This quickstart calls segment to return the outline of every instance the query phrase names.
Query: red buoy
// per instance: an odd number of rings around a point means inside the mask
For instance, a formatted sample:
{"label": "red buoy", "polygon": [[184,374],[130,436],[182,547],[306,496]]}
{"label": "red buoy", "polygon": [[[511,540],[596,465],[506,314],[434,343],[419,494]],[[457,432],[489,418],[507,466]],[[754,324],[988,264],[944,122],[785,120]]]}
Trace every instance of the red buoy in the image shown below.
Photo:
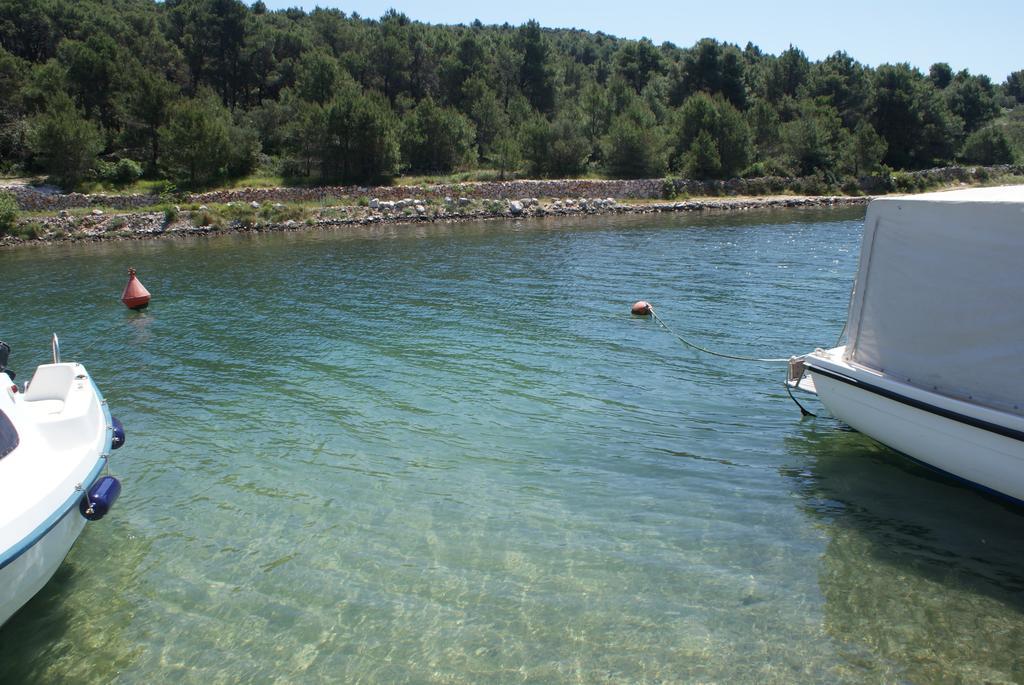
{"label": "red buoy", "polygon": [[149,303],[151,296],[149,292],[136,277],[136,271],[133,267],[128,269],[129,279],[122,293],[121,301],[130,309],[136,310],[146,307]]}
{"label": "red buoy", "polygon": [[631,314],[638,316],[650,316],[653,312],[651,305],[645,301],[638,301],[631,306]]}

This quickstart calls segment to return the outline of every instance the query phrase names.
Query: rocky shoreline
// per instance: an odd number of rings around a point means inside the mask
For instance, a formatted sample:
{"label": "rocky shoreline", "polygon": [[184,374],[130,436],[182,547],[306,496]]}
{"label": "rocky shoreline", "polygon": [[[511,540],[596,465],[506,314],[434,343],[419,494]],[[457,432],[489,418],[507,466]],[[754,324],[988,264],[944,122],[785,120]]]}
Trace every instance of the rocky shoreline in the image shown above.
{"label": "rocky shoreline", "polygon": [[[210,205],[230,202],[343,204],[359,198],[397,201],[411,197],[439,201],[446,197],[464,197],[474,200],[508,200],[527,197],[562,198],[614,198],[618,200],[657,200],[667,197],[684,196],[705,198],[728,197],[772,197],[788,193],[812,196],[820,194],[820,182],[812,178],[761,177],[705,181],[681,178],[643,179],[521,179],[502,181],[431,183],[419,185],[294,187],[222,189],[204,192],[179,194],[176,201],[183,204]],[[54,211],[87,208],[95,208],[142,211],[162,201],[159,197],[147,194],[61,193],[57,188],[32,186],[22,183],[11,184],[0,181],[0,189],[13,195],[19,208],[24,211]],[[882,177],[867,177],[859,180],[855,192],[870,195],[891,192],[913,192],[916,185],[945,185],[982,182],[1000,175],[1024,175],[1024,165],[1000,165],[989,167],[947,167],[900,173],[907,187],[902,188],[891,179],[888,186]]]}
{"label": "rocky shoreline", "polygon": [[243,232],[262,232],[335,229],[354,226],[465,222],[469,221],[620,214],[743,211],[763,209],[858,206],[867,204],[869,197],[830,196],[786,196],[743,198],[712,198],[680,201],[620,202],[612,198],[561,198],[541,200],[532,197],[513,200],[481,200],[464,197],[440,199],[413,197],[385,201],[375,196],[358,205],[320,206],[313,208],[301,205],[263,204],[256,200],[245,202],[230,201],[220,206],[201,205],[193,209],[172,207],[160,212],[143,211],[106,213],[98,208],[84,215],[63,210],[54,216],[20,219],[17,231],[0,238],[0,246],[8,246],[64,242],[132,240],[212,235]]}
{"label": "rocky shoreline", "polygon": [[[383,202],[419,198],[421,202],[440,201],[447,197],[462,197],[474,200],[507,200],[532,197],[557,198],[601,198],[657,200],[669,196],[713,197],[781,195],[800,187],[801,179],[771,177],[755,179],[733,179],[722,181],[698,181],[686,179],[639,179],[617,180],[589,179],[532,179],[411,185],[363,186],[282,187],[223,189],[177,195],[177,202],[198,205],[224,204],[230,202],[297,203],[345,204],[360,198],[375,198]],[[14,196],[20,209],[28,211],[53,211],[95,207],[125,210],[143,210],[161,202],[159,197],[146,194],[62,193],[56,188],[38,188],[26,185],[16,185],[2,188]]]}

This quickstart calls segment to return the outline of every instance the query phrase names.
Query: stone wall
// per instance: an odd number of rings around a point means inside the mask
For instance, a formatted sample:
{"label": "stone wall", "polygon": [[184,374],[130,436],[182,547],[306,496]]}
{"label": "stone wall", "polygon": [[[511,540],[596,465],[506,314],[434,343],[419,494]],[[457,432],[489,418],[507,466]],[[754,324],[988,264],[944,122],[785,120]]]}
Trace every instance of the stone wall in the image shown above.
{"label": "stone wall", "polygon": [[[626,200],[663,198],[673,188],[676,195],[709,196],[750,196],[779,194],[787,190],[800,189],[805,182],[800,179],[771,177],[755,179],[733,179],[726,181],[698,181],[683,179],[602,180],[586,179],[552,180],[522,180],[410,186],[342,186],[307,188],[248,188],[189,194],[177,201],[183,203],[208,204],[234,202],[329,202],[364,197],[387,201],[411,198],[458,198],[506,200],[526,197],[559,198],[601,197]],[[159,198],[152,195],[70,194],[40,192],[28,186],[18,186],[5,189],[14,195],[22,210],[56,210],[83,207],[106,207],[127,210],[159,204]],[[950,167],[913,172],[913,176],[925,181],[948,182],[981,180],[993,175],[1011,173],[1024,174],[1024,167],[1004,165],[995,167]],[[864,185],[863,190],[871,193],[886,192],[883,179],[880,184]]]}
{"label": "stone wall", "polygon": [[[643,180],[532,180],[403,186],[399,185],[370,187],[362,186],[247,188],[188,194],[177,201],[186,203],[205,204],[236,202],[330,202],[334,200],[349,200],[362,197],[395,200],[416,197],[441,199],[445,197],[466,197],[474,199],[509,199],[523,197],[612,197],[618,199],[659,198],[663,196],[663,183],[661,179]],[[45,193],[28,186],[15,186],[4,189],[14,195],[22,210],[56,210],[87,207],[105,207],[126,210],[159,204],[160,199],[152,195],[135,194],[131,195],[64,193]],[[716,185],[689,181],[675,181],[683,191],[698,195],[705,186]]]}
{"label": "stone wall", "polygon": [[135,209],[155,204],[160,200],[154,196],[140,194],[122,195],[41,192],[30,186],[19,185],[0,188],[14,196],[20,209],[28,211],[48,211],[95,206],[110,207],[120,209]]}

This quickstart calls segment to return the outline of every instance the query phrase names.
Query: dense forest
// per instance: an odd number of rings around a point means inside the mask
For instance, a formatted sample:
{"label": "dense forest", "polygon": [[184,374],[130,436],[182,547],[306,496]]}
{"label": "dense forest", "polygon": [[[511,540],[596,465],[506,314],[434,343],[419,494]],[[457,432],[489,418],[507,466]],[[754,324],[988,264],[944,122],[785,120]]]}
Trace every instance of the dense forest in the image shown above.
{"label": "dense forest", "polygon": [[385,182],[401,174],[444,174],[475,169],[540,177],[572,176],[729,178],[739,176],[820,176],[830,183],[895,170],[913,170],[952,163],[990,164],[1015,162],[1024,152],[1024,69],[1010,74],[1002,84],[937,62],[925,73],[904,63],[868,67],[842,51],[815,63],[795,46],[778,55],[706,39],[690,47],[616,38],[602,33],[544,28],[533,21],[521,26],[439,26],[415,22],[394,10],[374,20],[332,9],[269,11],[261,1],[251,5],[229,0],[0,0],[0,173],[45,174],[68,189],[84,182],[131,184],[142,175],[194,189],[261,172],[295,184]]}

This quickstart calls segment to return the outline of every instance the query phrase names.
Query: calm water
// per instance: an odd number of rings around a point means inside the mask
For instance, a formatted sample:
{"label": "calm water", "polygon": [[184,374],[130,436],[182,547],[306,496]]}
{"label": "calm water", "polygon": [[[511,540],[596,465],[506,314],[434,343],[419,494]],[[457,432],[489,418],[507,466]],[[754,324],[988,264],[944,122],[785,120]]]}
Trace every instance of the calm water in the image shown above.
{"label": "calm water", "polygon": [[[832,344],[841,329],[862,228],[862,211],[807,211],[441,226],[0,251],[5,290],[0,334],[16,348],[12,364],[24,377],[47,357],[49,331],[60,332],[65,356],[85,362],[128,430],[128,443],[112,462],[126,489],[111,517],[89,527],[51,584],[0,631],[0,682],[710,683],[1018,682],[1024,680],[1024,515],[928,473],[830,419],[802,419],[783,391],[781,366],[724,361],[693,353],[650,321],[629,317],[629,304],[647,298],[673,327],[714,349],[780,357]],[[148,312],[129,313],[116,302],[131,264],[156,297]]]}

